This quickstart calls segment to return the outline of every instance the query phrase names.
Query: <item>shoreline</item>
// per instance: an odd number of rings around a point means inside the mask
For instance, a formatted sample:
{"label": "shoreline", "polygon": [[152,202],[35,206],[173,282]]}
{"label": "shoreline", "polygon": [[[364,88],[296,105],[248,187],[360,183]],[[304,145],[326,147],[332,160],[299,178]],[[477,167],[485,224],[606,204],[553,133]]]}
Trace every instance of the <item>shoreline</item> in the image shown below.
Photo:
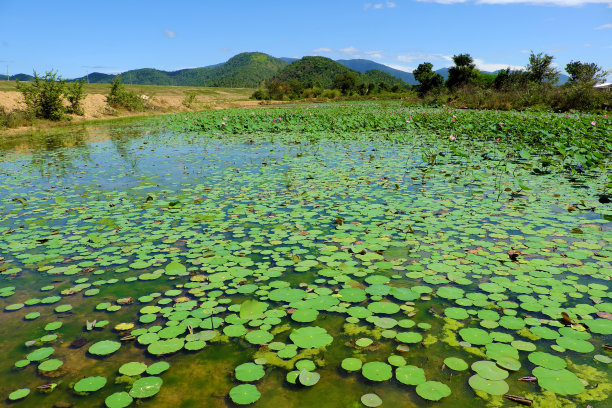
{"label": "shoreline", "polygon": [[[161,115],[234,108],[259,107],[260,101],[250,99],[253,90],[245,88],[182,87],[143,85],[126,85],[126,90],[135,92],[147,101],[147,110],[136,112],[120,109],[113,109],[107,105],[106,98],[108,91],[108,85],[98,84],[85,85],[86,94],[83,101],[84,115],[68,115],[70,120],[52,121],[41,119],[33,119],[31,123],[13,127],[0,128],[0,138],[9,137],[77,126],[106,123],[134,118],[134,119]],[[12,112],[23,111],[26,107],[21,93],[17,91],[14,83],[3,81],[0,85],[0,112],[5,111],[8,115]]]}

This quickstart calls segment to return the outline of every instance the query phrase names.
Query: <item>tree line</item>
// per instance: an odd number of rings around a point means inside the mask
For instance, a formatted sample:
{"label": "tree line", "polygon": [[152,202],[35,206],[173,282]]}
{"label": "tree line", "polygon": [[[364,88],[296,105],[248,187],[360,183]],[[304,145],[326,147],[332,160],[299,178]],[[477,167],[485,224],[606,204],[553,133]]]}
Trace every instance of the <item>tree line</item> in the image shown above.
{"label": "tree line", "polygon": [[557,85],[561,72],[554,66],[554,57],[548,54],[531,52],[525,70],[504,69],[492,74],[479,71],[471,55],[466,53],[454,55],[452,59],[454,64],[449,70],[447,79],[433,70],[433,64],[429,62],[421,63],[413,72],[417,85],[390,85],[383,80],[379,82],[369,80],[368,75],[350,72],[336,74],[330,87],[325,88],[309,79],[301,81],[294,79],[286,81],[274,79],[265,82],[253,93],[253,98],[263,100],[288,100],[312,98],[380,98],[387,97],[409,99],[416,103],[441,104],[452,104],[475,108],[517,109],[534,108],[560,110],[578,109],[583,110],[608,110],[612,94],[594,89],[594,85],[605,80],[609,73],[595,63],[572,61],[565,66],[565,70],[569,76],[569,81],[562,85]]}

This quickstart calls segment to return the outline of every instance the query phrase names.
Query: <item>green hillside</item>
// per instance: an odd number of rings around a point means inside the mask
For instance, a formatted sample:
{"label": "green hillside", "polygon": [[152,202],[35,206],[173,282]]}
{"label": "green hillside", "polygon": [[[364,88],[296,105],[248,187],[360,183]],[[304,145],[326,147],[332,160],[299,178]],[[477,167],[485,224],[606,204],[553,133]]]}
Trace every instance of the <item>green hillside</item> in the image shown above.
{"label": "green hillside", "polygon": [[242,53],[233,57],[223,64],[208,70],[205,82],[205,86],[238,87],[255,88],[263,81],[269,80],[288,65],[285,61],[270,56],[266,54],[255,52],[249,53]]}
{"label": "green hillside", "polygon": [[[142,85],[204,86],[248,88],[255,88],[263,81],[269,80],[288,64],[284,61],[270,56],[266,54],[255,52],[237,54],[225,63],[210,67],[184,69],[170,72],[150,68],[131,70],[121,73],[124,82],[128,84]],[[115,75],[93,73],[89,75],[89,83],[111,83]]]}
{"label": "green hillside", "polygon": [[386,84],[391,87],[395,85],[405,88],[410,85],[401,79],[394,76],[388,73],[381,71],[377,69],[373,69],[367,71],[363,74],[364,82],[373,83],[377,85],[381,83],[381,82]]}
{"label": "green hillside", "polygon": [[316,57],[308,56],[292,63],[279,72],[274,78],[284,82],[295,80],[299,82],[305,87],[309,88],[315,86],[323,88],[332,88],[334,79],[338,74],[352,73],[360,78],[361,74],[334,61],[328,58],[322,57]]}

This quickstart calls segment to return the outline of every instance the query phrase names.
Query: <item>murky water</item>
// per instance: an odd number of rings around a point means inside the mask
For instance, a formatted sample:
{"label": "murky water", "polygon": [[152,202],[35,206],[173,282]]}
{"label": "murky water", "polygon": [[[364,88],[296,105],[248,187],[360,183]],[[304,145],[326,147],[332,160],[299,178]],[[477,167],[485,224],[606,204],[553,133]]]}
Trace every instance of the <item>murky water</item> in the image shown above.
{"label": "murky water", "polygon": [[[598,315],[612,312],[610,297],[612,208],[597,201],[607,176],[605,171],[574,175],[555,173],[536,176],[526,163],[514,163],[510,172],[474,153],[469,159],[447,155],[433,167],[422,160],[421,150],[427,141],[407,137],[399,143],[364,136],[355,140],[300,140],[268,135],[237,137],[162,132],[139,126],[86,128],[67,134],[30,136],[3,142],[0,169],[0,307],[4,310],[0,315],[0,399],[21,388],[31,388],[31,394],[14,406],[51,406],[61,402],[80,407],[99,407],[113,392],[130,391],[134,379],[117,373],[123,363],[169,361],[160,392],[141,402],[151,407],[233,407],[230,390],[241,383],[234,376],[235,367],[261,357],[266,375],[253,383],[261,394],[254,407],[359,407],[362,394],[376,393],[386,406],[515,406],[499,396],[476,394],[468,382],[474,370],[453,371],[443,365],[446,357],[458,357],[470,363],[516,356],[521,368],[507,374],[508,393],[532,398],[535,406],[610,405],[610,373],[603,345],[611,342],[609,320]],[[394,378],[382,381],[369,381],[360,370],[350,373],[340,367],[347,357],[421,367],[427,380],[447,384],[452,394],[435,403]],[[545,391],[535,382],[517,381],[537,367],[528,357],[535,349],[563,358],[585,392],[564,396]],[[217,335],[200,350],[156,355],[138,337],[175,324],[208,334],[211,313],[218,319]],[[325,348],[296,348],[297,357],[277,355],[277,351],[244,336],[230,337],[222,330],[229,325],[270,333],[280,349],[293,346],[295,329],[319,326],[334,338]],[[107,356],[93,356],[87,349],[100,340],[118,341],[130,332],[113,330],[118,323],[135,323],[136,341],[122,341],[119,350]],[[312,387],[289,383],[286,378],[296,360],[312,360],[321,379]],[[46,373],[37,370],[38,360],[17,369],[15,364],[40,347],[53,347],[52,358],[63,361],[60,369]],[[108,382],[99,390],[82,396],[71,389],[78,379],[102,375]],[[264,303],[267,310],[254,319],[240,318],[240,305],[249,298]],[[484,343],[469,345],[460,328],[480,328],[489,335]],[[143,306],[160,305],[153,320],[142,324]],[[541,326],[554,330],[554,338],[540,338],[528,329]],[[350,287],[362,289],[356,299],[341,295]],[[86,321],[108,322],[107,326],[86,330]],[[564,328],[561,312],[569,315],[575,328]],[[58,383],[53,392],[42,393],[37,386]],[[88,340],[82,348],[69,345],[80,336]],[[363,348],[354,343],[360,337],[375,341]],[[400,341],[402,333],[416,333],[415,341]],[[48,322],[62,322],[57,330],[44,330]],[[481,311],[496,311],[498,316],[482,318]],[[187,329],[177,337],[195,341]],[[71,305],[69,312],[55,311],[59,305]],[[117,300],[129,297],[134,303],[118,305]],[[516,187],[518,177],[532,190]],[[504,352],[497,352],[491,344],[505,345]],[[301,313],[312,318],[294,319]]]}

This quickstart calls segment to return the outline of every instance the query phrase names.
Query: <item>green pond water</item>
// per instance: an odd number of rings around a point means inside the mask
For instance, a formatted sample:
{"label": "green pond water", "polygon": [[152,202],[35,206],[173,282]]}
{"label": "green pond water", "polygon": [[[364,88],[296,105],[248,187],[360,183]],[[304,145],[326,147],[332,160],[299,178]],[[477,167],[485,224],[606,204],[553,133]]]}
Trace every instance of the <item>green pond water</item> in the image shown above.
{"label": "green pond water", "polygon": [[[471,146],[468,158],[445,154],[434,166],[423,162],[422,153],[430,144],[428,138],[363,136],[348,140],[271,135],[225,136],[161,131],[140,123],[126,127],[100,126],[58,134],[13,138],[0,142],[0,404],[18,407],[51,407],[62,403],[85,407],[124,406],[134,397],[133,405],[164,407],[225,407],[253,399],[257,407],[362,407],[361,396],[375,392],[386,407],[443,407],[518,406],[499,394],[512,394],[532,399],[535,407],[612,407],[610,368],[612,354],[603,347],[611,343],[612,207],[598,200],[609,173],[603,169],[579,173],[556,172],[536,175],[528,161],[516,161],[502,167],[487,155],[487,145]],[[118,372],[125,363],[142,362],[148,367],[161,360],[170,364],[167,371],[147,373],[142,365],[135,376]],[[73,389],[80,379],[104,376],[100,390],[79,393]],[[109,354],[93,355],[100,341],[111,341]],[[36,390],[44,384],[57,384],[52,392]],[[32,391],[22,400],[14,391],[26,388]],[[531,375],[537,381],[517,381]],[[98,324],[87,330],[87,321]]]}

